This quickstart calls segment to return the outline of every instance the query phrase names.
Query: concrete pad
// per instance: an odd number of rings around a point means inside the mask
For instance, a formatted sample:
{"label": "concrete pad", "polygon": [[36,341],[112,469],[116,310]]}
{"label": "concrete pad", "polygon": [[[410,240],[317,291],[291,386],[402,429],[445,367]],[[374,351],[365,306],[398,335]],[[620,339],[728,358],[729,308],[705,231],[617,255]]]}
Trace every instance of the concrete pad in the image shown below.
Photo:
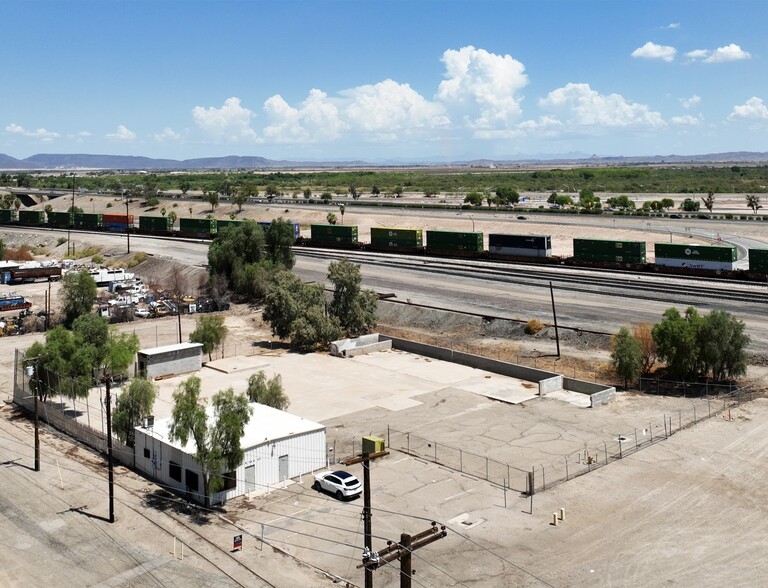
{"label": "concrete pad", "polygon": [[205,363],[204,368],[208,368],[228,374],[240,371],[263,369],[269,366],[269,362],[262,356],[237,356],[234,357],[216,360]]}
{"label": "concrete pad", "polygon": [[591,400],[589,395],[565,390],[562,389],[546,394],[545,397],[563,401],[578,407],[585,408],[591,407]]}
{"label": "concrete pad", "polygon": [[519,404],[537,398],[538,394],[531,394],[529,390],[510,389],[493,392],[474,392],[488,398],[512,404]]}
{"label": "concrete pad", "polygon": [[421,405],[421,402],[409,398],[397,397],[393,397],[388,399],[384,399],[377,402],[377,406],[392,411],[399,411]]}

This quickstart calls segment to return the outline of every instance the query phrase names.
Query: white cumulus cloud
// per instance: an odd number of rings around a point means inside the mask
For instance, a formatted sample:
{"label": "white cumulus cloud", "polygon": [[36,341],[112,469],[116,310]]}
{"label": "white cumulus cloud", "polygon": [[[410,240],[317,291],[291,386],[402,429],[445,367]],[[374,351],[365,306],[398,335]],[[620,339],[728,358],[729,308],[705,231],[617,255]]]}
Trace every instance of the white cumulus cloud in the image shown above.
{"label": "white cumulus cloud", "polygon": [[680,25],[682,24],[674,22],[676,23],[671,23],[661,28],[670,29],[678,29],[682,26]]}
{"label": "white cumulus cloud", "polygon": [[332,101],[328,99],[327,94],[317,89],[312,89],[307,97],[298,108],[291,107],[280,95],[271,96],[264,104],[264,110],[268,119],[268,123],[263,132],[265,139],[270,139],[276,142],[313,142],[337,139],[346,125],[341,121],[338,107]]}
{"label": "white cumulus cloud", "polygon": [[60,134],[55,132],[49,131],[43,128],[39,128],[35,130],[28,130],[17,124],[12,123],[5,128],[5,132],[9,134],[14,134],[37,139],[41,140],[43,142],[50,142],[60,137]]}
{"label": "white cumulus cloud", "polygon": [[539,100],[540,107],[562,113],[561,120],[564,116],[566,126],[617,127],[662,127],[666,125],[660,114],[649,109],[646,105],[629,102],[622,96],[618,94],[602,95],[591,89],[589,85],[584,83],[570,83],[551,92],[546,97]]}
{"label": "white cumulus cloud", "polygon": [[166,126],[161,133],[156,133],[152,135],[154,141],[158,142],[177,141],[181,139],[181,135],[173,130],[172,128]]}
{"label": "white cumulus cloud", "polygon": [[699,118],[689,115],[685,115],[681,116],[675,116],[670,119],[670,123],[674,125],[687,126],[697,126],[702,122]]}
{"label": "white cumulus cloud", "polygon": [[730,44],[713,50],[705,49],[698,49],[687,52],[686,55],[691,61],[700,61],[704,63],[720,63],[744,60],[750,59],[752,54],[742,49],[738,44]]}
{"label": "white cumulus cloud", "polygon": [[762,99],[757,97],[752,97],[743,104],[735,106],[732,112],[728,117],[730,120],[741,119],[764,120],[768,119],[768,108],[764,103]]}
{"label": "white cumulus cloud", "polygon": [[698,105],[701,101],[701,97],[695,94],[690,97],[685,99],[680,99],[681,104],[685,109],[689,109],[693,107]]}
{"label": "white cumulus cloud", "polygon": [[256,132],[251,128],[250,124],[253,113],[250,109],[243,107],[239,98],[232,97],[225,100],[221,108],[196,106],[192,111],[193,117],[198,127],[217,141],[234,143],[243,142],[255,142],[258,138]]}
{"label": "white cumulus cloud", "polygon": [[402,84],[389,79],[373,85],[363,85],[340,93],[349,101],[343,112],[351,127],[370,133],[382,133],[390,135],[401,132],[412,133],[424,129],[432,129],[446,127],[450,122],[443,105],[427,100],[407,84]]}
{"label": "white cumulus cloud", "polygon": [[451,113],[455,110],[462,115],[467,126],[478,129],[491,128],[505,128],[513,125],[522,113],[520,104],[523,98],[518,94],[528,83],[524,65],[509,55],[499,55],[471,46],[467,46],[457,50],[446,50],[441,58],[446,68],[445,75],[446,79],[440,83],[437,94],[437,99],[445,104]]}
{"label": "white cumulus cloud", "polygon": [[126,142],[132,141],[136,139],[136,134],[123,125],[119,125],[114,133],[110,133],[106,135],[106,138],[113,141]]}
{"label": "white cumulus cloud", "polygon": [[660,59],[667,62],[673,61],[676,55],[677,51],[674,47],[660,45],[649,41],[644,45],[634,50],[631,54],[631,56],[637,58],[656,59]]}

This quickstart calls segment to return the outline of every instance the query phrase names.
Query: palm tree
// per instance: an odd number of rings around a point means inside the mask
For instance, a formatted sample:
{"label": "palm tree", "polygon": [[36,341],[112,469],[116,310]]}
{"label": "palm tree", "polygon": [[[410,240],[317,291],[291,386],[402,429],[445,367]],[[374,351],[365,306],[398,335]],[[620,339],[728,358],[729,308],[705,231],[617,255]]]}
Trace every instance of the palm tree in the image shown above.
{"label": "palm tree", "polygon": [[753,210],[753,214],[756,214],[758,209],[763,208],[760,204],[760,196],[747,194],[745,197],[748,208],[749,206]]}

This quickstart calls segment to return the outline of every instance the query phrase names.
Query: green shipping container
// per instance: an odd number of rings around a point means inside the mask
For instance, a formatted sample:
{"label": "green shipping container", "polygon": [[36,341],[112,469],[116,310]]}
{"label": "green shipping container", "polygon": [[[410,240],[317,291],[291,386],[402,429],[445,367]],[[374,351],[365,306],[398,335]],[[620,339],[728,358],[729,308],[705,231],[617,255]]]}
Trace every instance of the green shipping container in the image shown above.
{"label": "green shipping container", "polygon": [[768,249],[749,249],[749,271],[754,272],[768,274]]}
{"label": "green shipping container", "polygon": [[206,219],[182,218],[179,220],[180,234],[193,234],[197,236],[212,235],[216,234],[217,223],[215,219]]}
{"label": "green shipping container", "polygon": [[464,232],[437,230],[427,230],[427,251],[462,252],[478,253],[483,251],[483,232]]}
{"label": "green shipping container", "polygon": [[32,226],[41,226],[45,224],[46,220],[46,214],[44,211],[32,210],[21,210],[19,212],[18,219],[20,224]]}
{"label": "green shipping container", "polygon": [[52,212],[47,213],[48,221],[48,225],[54,227],[59,227],[68,228],[73,226],[74,220],[74,215],[69,212]]}
{"label": "green shipping container", "polygon": [[678,259],[704,261],[727,262],[732,262],[737,260],[737,251],[735,246],[725,245],[707,245],[672,243],[654,243],[656,259]]}
{"label": "green shipping container", "polygon": [[171,219],[166,217],[158,216],[139,216],[139,229],[143,231],[152,232],[169,232],[172,228]]}
{"label": "green shipping container", "polygon": [[103,226],[102,214],[98,213],[74,213],[74,227],[93,228],[99,228]]}
{"label": "green shipping container", "polygon": [[388,248],[421,248],[423,245],[423,229],[379,227],[371,227],[371,245],[375,247]]}
{"label": "green shipping container", "polygon": [[313,225],[311,227],[311,239],[320,243],[341,243],[350,244],[358,242],[358,227],[353,225]]}
{"label": "green shipping container", "polygon": [[0,209],[0,223],[6,224],[9,223],[16,222],[18,217],[16,209]]}
{"label": "green shipping container", "polygon": [[578,239],[573,239],[573,257],[576,259],[590,261],[601,261],[625,263],[646,263],[646,243],[643,241],[624,241],[593,239]]}

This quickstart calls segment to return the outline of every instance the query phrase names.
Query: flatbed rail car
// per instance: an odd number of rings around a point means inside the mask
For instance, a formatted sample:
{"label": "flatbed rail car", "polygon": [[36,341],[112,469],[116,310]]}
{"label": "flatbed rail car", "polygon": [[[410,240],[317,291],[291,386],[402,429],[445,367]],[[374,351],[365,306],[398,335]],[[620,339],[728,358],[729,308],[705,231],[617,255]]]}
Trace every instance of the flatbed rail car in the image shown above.
{"label": "flatbed rail car", "polygon": [[52,281],[60,281],[62,274],[62,269],[59,267],[37,267],[35,268],[17,268],[8,270],[9,278],[8,283],[32,282],[40,279],[44,279]]}

